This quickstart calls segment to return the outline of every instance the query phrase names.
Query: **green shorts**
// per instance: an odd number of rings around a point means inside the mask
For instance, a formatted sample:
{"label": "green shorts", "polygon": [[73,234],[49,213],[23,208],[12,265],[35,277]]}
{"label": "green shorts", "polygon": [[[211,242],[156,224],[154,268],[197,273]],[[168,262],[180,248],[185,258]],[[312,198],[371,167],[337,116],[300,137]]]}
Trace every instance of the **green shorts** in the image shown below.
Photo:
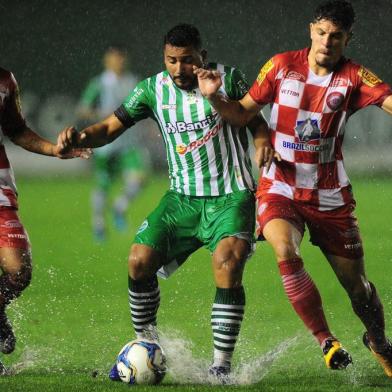
{"label": "green shorts", "polygon": [[142,153],[136,149],[132,149],[130,150],[109,155],[99,154],[93,155],[95,170],[95,177],[98,187],[107,190],[114,179],[125,172],[131,171],[144,172],[146,168],[145,160]]}
{"label": "green shorts", "polygon": [[251,252],[254,242],[255,216],[255,199],[252,191],[243,191],[215,197],[200,197],[188,196],[169,190],[162,198],[159,205],[147,218],[139,228],[135,238],[134,243],[147,245],[157,250],[164,256],[163,265],[175,264],[175,269],[181,264],[194,252],[203,245],[213,253],[220,240],[226,237],[233,236],[245,239],[249,242]]}

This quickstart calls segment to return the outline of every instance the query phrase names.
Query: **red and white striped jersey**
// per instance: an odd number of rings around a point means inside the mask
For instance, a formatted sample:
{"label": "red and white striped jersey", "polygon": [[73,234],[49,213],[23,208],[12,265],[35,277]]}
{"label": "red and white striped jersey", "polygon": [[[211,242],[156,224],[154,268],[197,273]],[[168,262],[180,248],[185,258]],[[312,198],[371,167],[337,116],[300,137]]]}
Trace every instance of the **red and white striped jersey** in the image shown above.
{"label": "red and white striped jersey", "polygon": [[258,193],[259,197],[267,193],[279,194],[294,200],[310,203],[317,206],[321,210],[332,210],[353,201],[350,183],[343,164],[342,147],[346,122],[351,114],[361,108],[371,105],[381,106],[384,100],[392,93],[391,88],[370,71],[348,59],[342,58],[333,73],[323,76],[318,76],[309,68],[308,59],[309,48],[282,53],[273,57],[264,65],[249,92],[254,101],[262,105],[271,104],[271,113],[269,125],[271,142],[275,149],[282,157],[282,162],[274,162],[267,174],[265,169],[259,182]]}
{"label": "red and white striped jersey", "polygon": [[17,191],[13,171],[7,156],[3,143],[4,135],[11,136],[14,131],[19,129],[25,125],[25,121],[21,113],[19,95],[17,82],[11,72],[4,69],[0,68],[0,123],[1,127],[0,136],[0,207],[10,207],[17,208]]}

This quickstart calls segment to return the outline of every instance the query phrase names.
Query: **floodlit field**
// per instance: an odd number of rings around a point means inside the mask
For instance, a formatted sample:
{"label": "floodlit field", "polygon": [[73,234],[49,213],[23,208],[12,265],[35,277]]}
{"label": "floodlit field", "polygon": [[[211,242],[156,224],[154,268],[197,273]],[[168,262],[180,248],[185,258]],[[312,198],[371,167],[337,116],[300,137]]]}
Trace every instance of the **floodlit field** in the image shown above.
{"label": "floodlit field", "polygon": [[[127,254],[136,229],[146,215],[157,203],[167,186],[167,178],[153,178],[146,189],[133,203],[129,214],[130,226],[128,233],[118,233],[112,230],[106,243],[98,244],[93,241],[90,230],[89,192],[91,185],[89,180],[35,180],[19,179],[21,215],[33,244],[34,268],[33,283],[9,311],[18,339],[17,349],[13,355],[0,357],[16,375],[0,378],[0,391],[127,391],[127,385],[111,382],[107,377],[108,371],[122,345],[133,338],[127,299]],[[245,276],[247,303],[245,318],[234,358],[234,373],[238,386],[223,387],[206,385],[206,369],[211,358],[212,340],[209,323],[211,306],[214,295],[209,253],[203,249],[194,254],[180,271],[167,281],[161,281],[161,306],[158,318],[163,346],[168,353],[169,372],[161,386],[148,388],[138,387],[137,391],[211,391],[224,389],[247,391],[368,391],[392,389],[392,380],[388,380],[361,342],[363,328],[352,312],[348,299],[319,251],[304,239],[302,250],[305,263],[321,291],[328,319],[333,330],[353,356],[354,364],[348,371],[336,372],[326,369],[319,349],[290,307],[284,295],[275,261],[267,244],[259,243],[255,254],[247,266]],[[358,207],[357,211],[365,245],[368,275],[376,285],[384,303],[388,331],[392,336],[392,295],[391,290],[392,258],[392,185],[390,179],[353,180]],[[97,377],[91,377],[95,370]]]}

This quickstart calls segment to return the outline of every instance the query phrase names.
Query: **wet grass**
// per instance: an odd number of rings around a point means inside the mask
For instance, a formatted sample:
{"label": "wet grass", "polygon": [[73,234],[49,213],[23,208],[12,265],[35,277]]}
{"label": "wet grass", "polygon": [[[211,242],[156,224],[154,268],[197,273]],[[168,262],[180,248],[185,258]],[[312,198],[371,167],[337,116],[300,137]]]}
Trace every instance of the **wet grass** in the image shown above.
{"label": "wet grass", "polygon": [[[15,376],[0,378],[0,391],[93,391],[126,390],[127,386],[111,382],[105,377],[118,351],[126,341],[133,338],[128,311],[126,261],[130,244],[138,226],[157,203],[166,188],[167,181],[164,175],[152,179],[149,185],[132,204],[129,214],[130,223],[128,232],[118,233],[111,229],[106,243],[98,244],[93,241],[90,230],[89,193],[91,182],[85,179],[19,180],[21,216],[33,244],[34,276],[32,285],[9,311],[18,337],[18,348],[13,355],[0,357],[14,372]],[[348,300],[319,251],[305,240],[302,251],[307,268],[318,285],[323,298],[328,319],[333,330],[353,356],[354,366],[346,372],[333,372],[325,368],[319,349],[303,327],[288,304],[283,292],[275,263],[268,245],[259,243],[256,253],[247,266],[245,277],[247,300],[246,315],[234,360],[235,381],[245,385],[225,387],[198,384],[205,382],[202,372],[211,357],[210,309],[214,294],[209,253],[202,249],[192,256],[183,268],[167,281],[161,281],[161,304],[159,319],[172,368],[161,386],[153,388],[160,391],[203,391],[207,390],[276,391],[368,391],[392,389],[391,383],[361,343],[362,327],[353,314]],[[391,334],[392,295],[390,291],[390,277],[392,273],[392,206],[390,202],[392,185],[388,179],[375,178],[371,180],[353,180],[358,207],[357,211],[367,256],[367,274],[376,285],[384,303],[388,329]],[[152,387],[137,387],[138,391],[151,391]],[[98,372],[98,377],[91,377],[94,371]]]}

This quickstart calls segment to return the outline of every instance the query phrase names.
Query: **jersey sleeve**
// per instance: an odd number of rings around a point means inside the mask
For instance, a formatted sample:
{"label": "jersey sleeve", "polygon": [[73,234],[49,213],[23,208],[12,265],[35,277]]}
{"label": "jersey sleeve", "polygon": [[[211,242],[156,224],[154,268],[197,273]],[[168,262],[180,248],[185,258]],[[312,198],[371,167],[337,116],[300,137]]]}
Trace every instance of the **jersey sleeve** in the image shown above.
{"label": "jersey sleeve", "polygon": [[129,127],[137,122],[150,116],[152,111],[149,96],[149,88],[147,80],[144,80],[137,84],[137,85],[124,101],[122,104],[114,113],[118,119],[122,122],[124,126]]}
{"label": "jersey sleeve", "polygon": [[225,74],[225,86],[226,92],[229,97],[234,100],[238,100],[242,98],[248,91],[250,86],[243,73],[239,69],[235,68],[231,68],[231,70]]}
{"label": "jersey sleeve", "polygon": [[90,108],[92,108],[96,102],[98,97],[100,93],[100,89],[99,82],[98,78],[95,78],[90,81],[85,89],[82,93],[80,100],[80,106]]}
{"label": "jersey sleeve", "polygon": [[10,137],[15,133],[22,128],[26,126],[25,120],[22,114],[21,109],[20,95],[18,85],[16,80],[11,72],[9,79],[9,94],[5,99],[5,103],[3,111],[3,115],[1,118],[1,126],[4,134]]}
{"label": "jersey sleeve", "polygon": [[370,105],[374,105],[381,106],[386,98],[392,94],[391,87],[386,83],[385,83],[369,70],[362,66],[359,66],[357,74],[357,85],[354,91],[353,97],[350,103],[350,108],[354,111],[361,109]]}
{"label": "jersey sleeve", "polygon": [[275,81],[278,69],[277,59],[276,56],[267,61],[262,67],[259,72],[257,78],[251,87],[249,93],[255,102],[261,105],[267,104],[273,101],[274,97]]}

